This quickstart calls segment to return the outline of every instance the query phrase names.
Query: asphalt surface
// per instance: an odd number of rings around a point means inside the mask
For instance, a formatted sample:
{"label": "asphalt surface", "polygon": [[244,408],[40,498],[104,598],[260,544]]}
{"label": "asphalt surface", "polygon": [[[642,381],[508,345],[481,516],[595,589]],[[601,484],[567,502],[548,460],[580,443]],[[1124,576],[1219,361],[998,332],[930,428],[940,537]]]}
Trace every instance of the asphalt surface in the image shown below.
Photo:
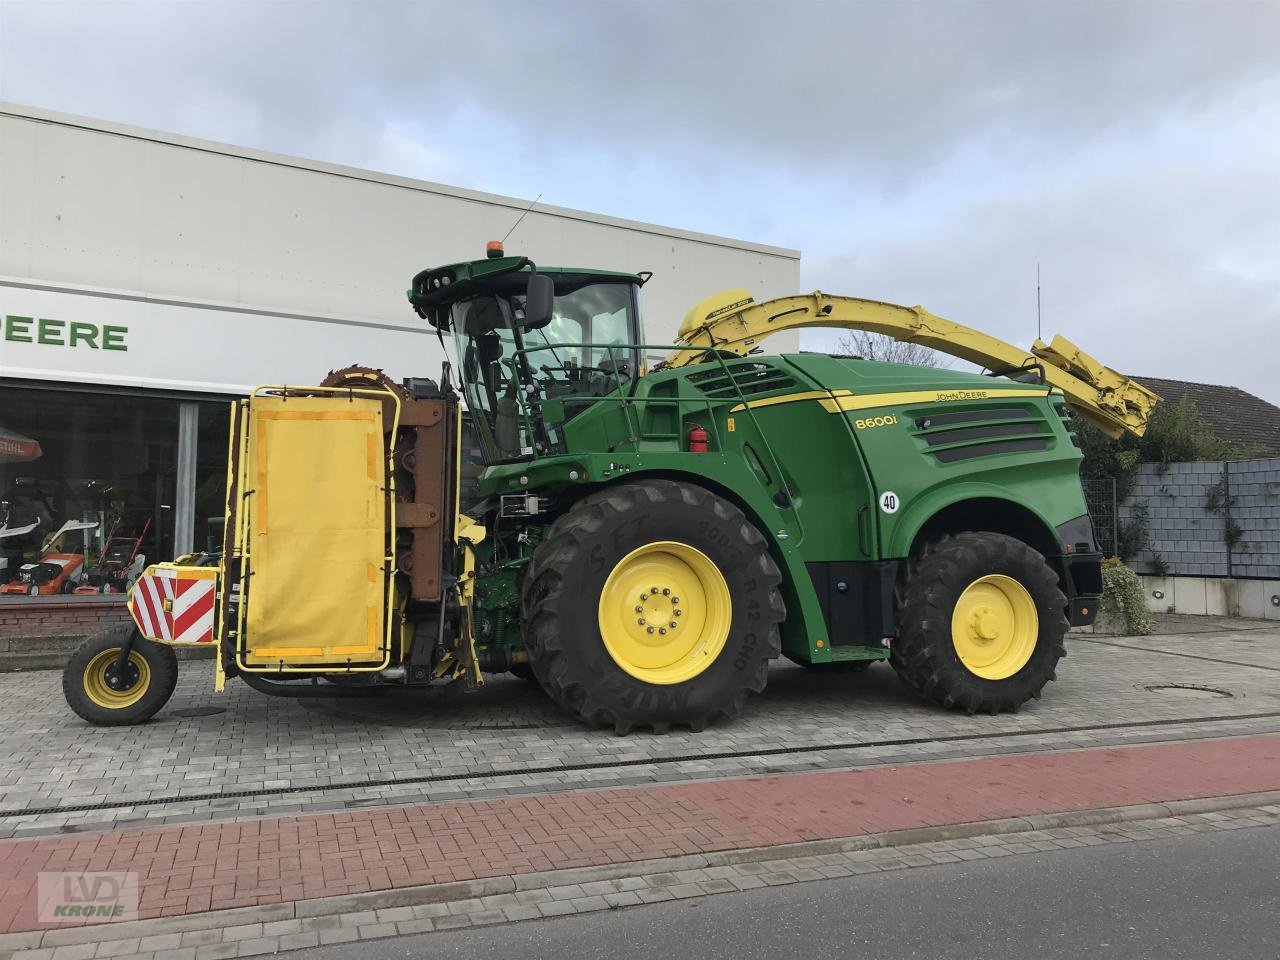
{"label": "asphalt surface", "polygon": [[[696,956],[703,960],[803,957],[807,960],[860,957],[878,960],[1082,960],[1276,960],[1280,955],[1280,834],[1279,826],[1023,855],[792,885],[546,920],[361,943],[358,955],[373,960],[431,957],[476,960],[541,960],[545,958],[662,958]],[[338,960],[352,955],[350,943],[289,954],[307,960]]]}

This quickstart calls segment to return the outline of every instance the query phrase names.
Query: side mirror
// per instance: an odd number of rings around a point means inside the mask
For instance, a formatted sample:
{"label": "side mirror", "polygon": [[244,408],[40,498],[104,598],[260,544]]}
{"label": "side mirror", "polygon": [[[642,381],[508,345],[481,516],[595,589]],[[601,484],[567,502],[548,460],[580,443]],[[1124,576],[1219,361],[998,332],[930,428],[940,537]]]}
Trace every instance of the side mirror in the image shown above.
{"label": "side mirror", "polygon": [[528,329],[536,329],[547,325],[552,318],[554,295],[554,283],[551,277],[545,274],[534,273],[529,276],[524,307],[524,316],[521,326]]}

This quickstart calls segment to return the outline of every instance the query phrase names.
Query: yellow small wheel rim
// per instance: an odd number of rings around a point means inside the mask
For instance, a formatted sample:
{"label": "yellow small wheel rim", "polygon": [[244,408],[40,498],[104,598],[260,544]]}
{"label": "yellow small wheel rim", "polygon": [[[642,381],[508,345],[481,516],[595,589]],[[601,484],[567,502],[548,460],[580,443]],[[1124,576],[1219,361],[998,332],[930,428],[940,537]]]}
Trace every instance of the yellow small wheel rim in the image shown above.
{"label": "yellow small wheel rim", "polygon": [[86,666],[83,679],[84,690],[91,701],[98,706],[108,709],[122,709],[137,703],[145,694],[149,687],[151,677],[148,663],[136,650],[130,651],[129,664],[137,670],[137,678],[126,688],[113,688],[108,682],[108,673],[119,656],[120,648],[103,651],[94,656]]}
{"label": "yellow small wheel rim", "polygon": [[1038,636],[1038,615],[1033,598],[1022,584],[1009,576],[991,574],[975,580],[961,594],[954,607],[951,624],[954,649],[965,667],[976,676],[989,680],[1001,680],[1015,675],[1026,665],[1035,649]]}
{"label": "yellow small wheel rim", "polygon": [[680,683],[698,676],[715,662],[727,642],[732,618],[732,603],[727,582],[717,566],[702,552],[681,542],[657,541],[631,551],[616,564],[606,580],[599,599],[598,622],[603,644],[617,665],[629,675],[647,683],[665,685]]}

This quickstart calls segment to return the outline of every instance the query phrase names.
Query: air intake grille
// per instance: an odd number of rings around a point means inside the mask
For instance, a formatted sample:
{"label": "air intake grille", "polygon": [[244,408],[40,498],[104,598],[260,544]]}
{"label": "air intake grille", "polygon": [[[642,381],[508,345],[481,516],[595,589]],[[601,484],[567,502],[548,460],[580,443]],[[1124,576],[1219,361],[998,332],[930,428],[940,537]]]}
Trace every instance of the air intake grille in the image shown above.
{"label": "air intake grille", "polygon": [[918,416],[915,421],[915,435],[924,441],[926,449],[941,463],[953,463],[995,455],[1046,450],[1051,442],[1051,430],[1038,411],[1022,407],[1001,407],[960,410]]}
{"label": "air intake grille", "polygon": [[776,391],[796,388],[796,382],[791,376],[768,364],[754,362],[730,366],[727,370],[717,369],[691,375],[688,379],[695,387],[714,400],[725,400],[737,398],[740,394],[746,397]]}

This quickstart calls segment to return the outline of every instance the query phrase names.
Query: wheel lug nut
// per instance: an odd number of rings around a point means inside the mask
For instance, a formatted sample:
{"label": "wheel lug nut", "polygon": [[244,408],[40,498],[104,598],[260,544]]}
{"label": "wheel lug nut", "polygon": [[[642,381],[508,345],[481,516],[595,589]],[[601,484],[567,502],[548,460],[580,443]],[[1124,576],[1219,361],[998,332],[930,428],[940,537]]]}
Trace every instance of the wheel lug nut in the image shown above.
{"label": "wheel lug nut", "polygon": [[676,621],[671,621],[669,625],[671,629],[675,629],[678,625]]}
{"label": "wheel lug nut", "polygon": [[638,621],[638,625],[642,626],[646,625],[646,620],[642,618],[641,617]]}
{"label": "wheel lug nut", "polygon": [[669,588],[664,588],[661,593],[665,596],[670,596],[671,592]]}
{"label": "wheel lug nut", "polygon": [[650,591],[651,593],[656,594],[660,592],[660,588],[656,586],[653,586]]}
{"label": "wheel lug nut", "polygon": [[642,593],[640,597],[641,601],[646,601],[648,599],[649,595],[646,593]]}
{"label": "wheel lug nut", "polygon": [[667,632],[666,628],[659,628],[659,634],[664,636]]}
{"label": "wheel lug nut", "polygon": [[674,604],[678,604],[680,602],[680,598],[676,596],[672,596],[670,601]]}
{"label": "wheel lug nut", "polygon": [[676,609],[672,612],[675,617],[679,617],[682,616],[682,612],[680,609]]}
{"label": "wheel lug nut", "polygon": [[639,613],[643,612],[643,608],[644,609],[642,605],[637,605],[635,608],[635,612]]}
{"label": "wheel lug nut", "polygon": [[652,634],[655,632],[654,628],[651,626],[647,628],[647,632],[648,634]]}

